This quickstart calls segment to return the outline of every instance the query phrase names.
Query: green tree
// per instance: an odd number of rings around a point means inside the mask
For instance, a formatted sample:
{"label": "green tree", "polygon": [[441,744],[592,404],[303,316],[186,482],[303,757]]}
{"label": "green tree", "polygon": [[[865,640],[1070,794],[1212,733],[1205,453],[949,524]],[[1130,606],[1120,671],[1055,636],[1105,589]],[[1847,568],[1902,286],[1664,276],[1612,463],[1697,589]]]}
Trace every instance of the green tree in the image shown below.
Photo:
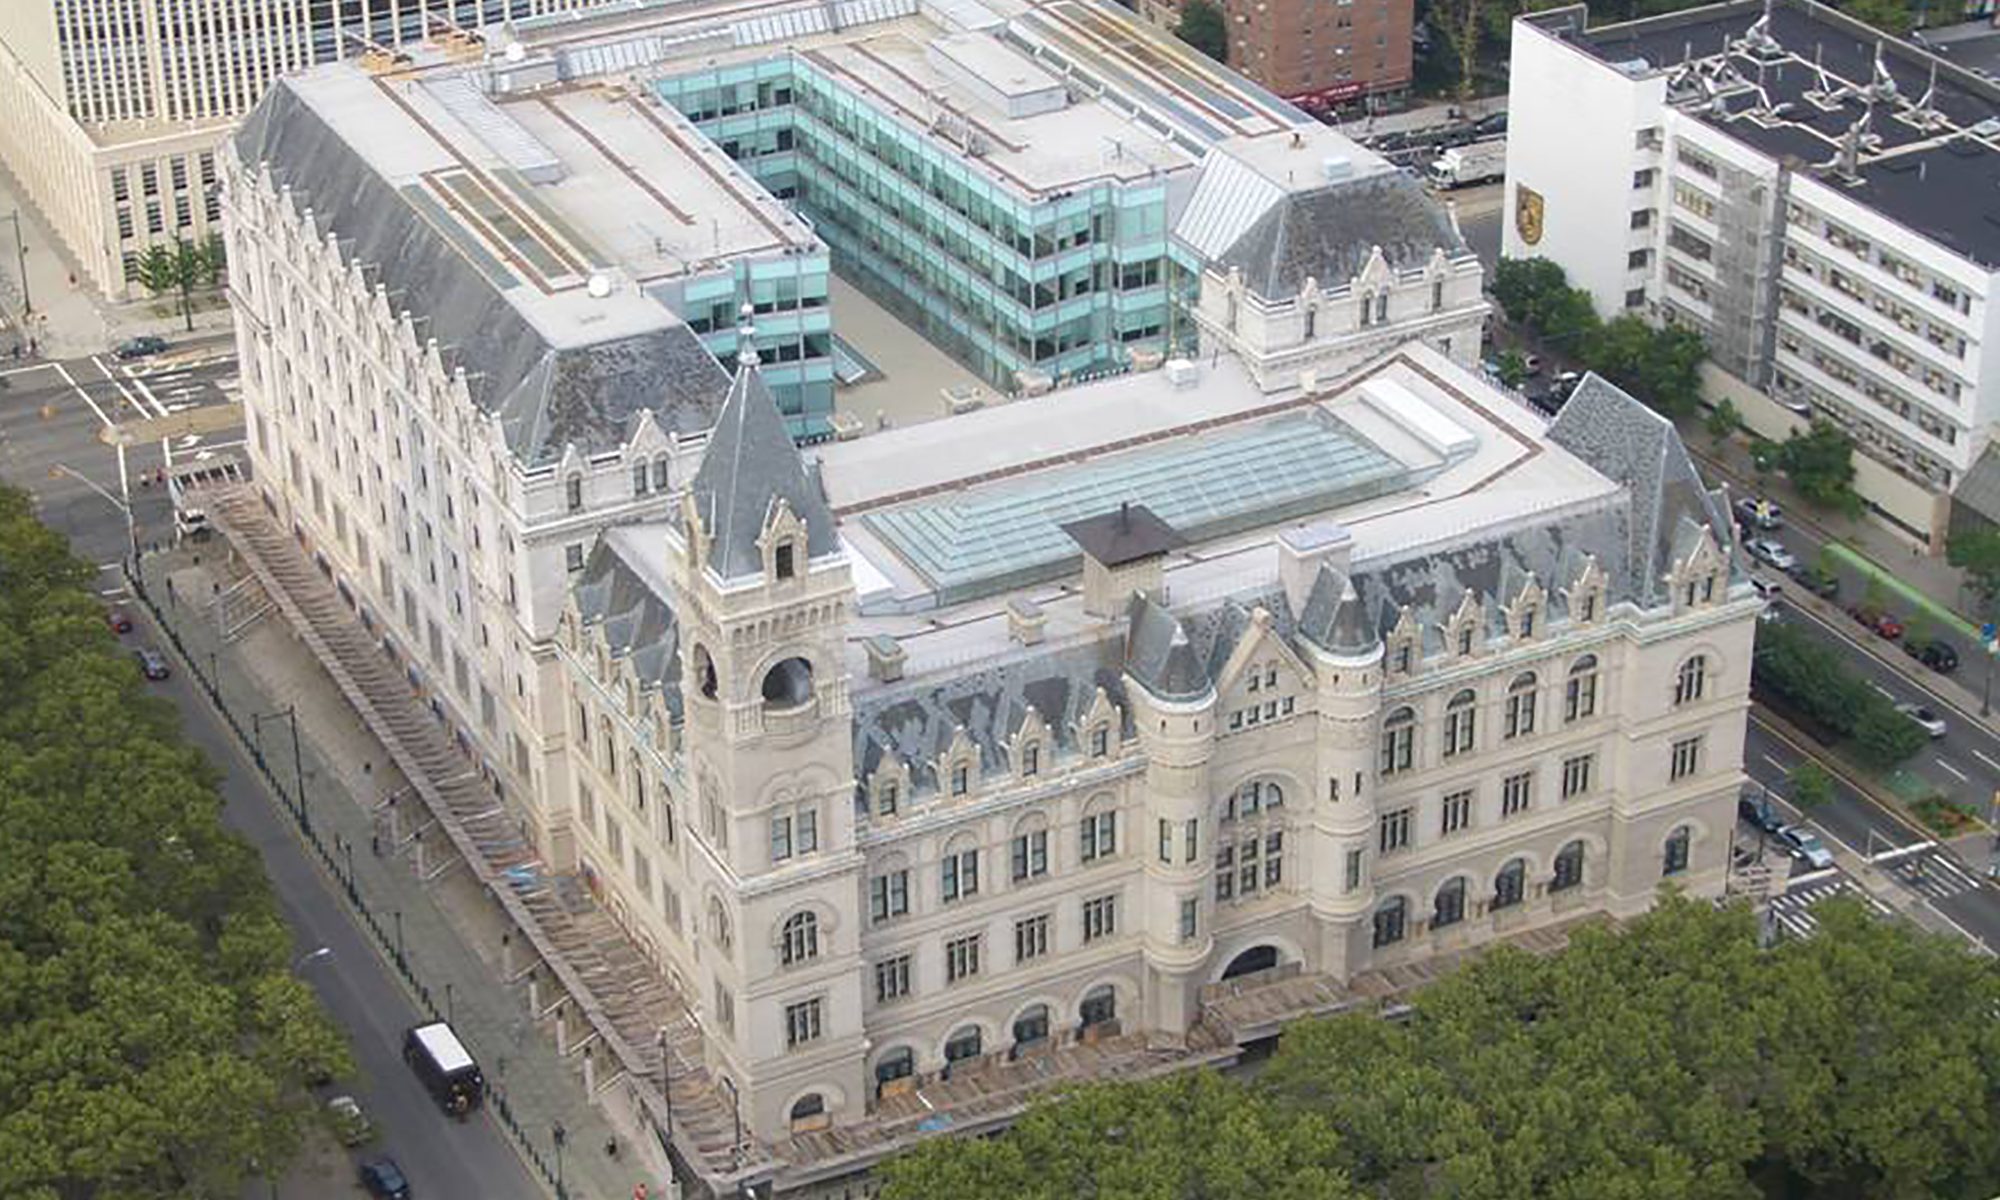
{"label": "green tree", "polygon": [[1885,33],[1899,37],[1909,32],[1915,23],[1914,14],[1906,0],[1845,0],[1837,6],[1848,15]]}
{"label": "green tree", "polygon": [[1947,542],[1947,561],[1964,572],[1968,581],[1981,597],[1984,615],[1991,617],[2000,603],[2000,528],[1984,525],[1976,528],[1968,528],[1951,534]]}
{"label": "green tree", "polygon": [[1184,0],[1175,32],[1180,39],[1217,62],[1227,62],[1229,41],[1226,15],[1221,7],[1209,0]]}
{"label": "green tree", "polygon": [[1510,348],[1500,352],[1496,360],[1500,381],[1509,388],[1519,389],[1526,383],[1529,373],[1524,357],[1519,351]]}
{"label": "green tree", "polygon": [[1855,472],[1852,459],[1853,442],[1842,430],[1816,417],[1805,432],[1794,431],[1777,449],[1777,465],[1807,501],[1819,507],[1836,510],[1852,515],[1858,513],[1861,504],[1852,486]]}
{"label": "green tree", "polygon": [[1928,734],[1886,701],[1866,705],[1854,718],[1852,736],[1854,749],[1869,765],[1882,769],[1893,767],[1915,754],[1927,744]]}
{"label": "green tree", "polygon": [[1705,428],[1714,443],[1721,444],[1743,427],[1743,422],[1739,411],[1730,399],[1724,398],[1713,405],[1704,421]]}
{"label": "green tree", "polygon": [[1800,763],[1788,773],[1788,784],[1792,800],[1799,808],[1810,811],[1821,806],[1833,799],[1834,789],[1832,777],[1816,763],[1808,760]]}
{"label": "green tree", "polygon": [[154,244],[140,254],[137,264],[137,281],[155,296],[171,293],[176,294],[188,331],[193,331],[191,299],[194,288],[213,284],[221,275],[221,245],[219,237],[203,243],[188,242],[177,238],[170,244]]}
{"label": "green tree", "polygon": [[1549,299],[1568,289],[1566,275],[1560,265],[1548,259],[1538,258],[1517,259],[1505,258],[1500,261],[1495,271],[1492,287],[1494,298],[1510,321],[1526,324],[1538,324]]}
{"label": "green tree", "polygon": [[0,487],[0,786],[0,1097],[0,1195],[41,1200],[218,1196],[239,1193],[247,1162],[285,1163],[312,1105],[303,1078],[352,1070],[346,1049],[290,969],[293,952],[253,851],[223,827],[212,771],[179,737],[169,707],[145,693],[128,658],[110,639],[88,586],[94,572],[70,556],[61,540],[34,521],[25,494]]}

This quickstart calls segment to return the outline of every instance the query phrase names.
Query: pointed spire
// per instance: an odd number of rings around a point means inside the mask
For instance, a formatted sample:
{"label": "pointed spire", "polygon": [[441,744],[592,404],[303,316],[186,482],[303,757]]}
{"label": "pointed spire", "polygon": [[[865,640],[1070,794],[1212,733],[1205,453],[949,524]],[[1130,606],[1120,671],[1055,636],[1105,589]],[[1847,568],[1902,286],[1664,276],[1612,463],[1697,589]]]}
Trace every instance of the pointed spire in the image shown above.
{"label": "pointed spire", "polygon": [[755,368],[759,364],[760,358],[755,344],[754,305],[746,300],[739,308],[738,341],[738,361],[739,371]]}
{"label": "pointed spire", "polygon": [[1380,645],[1379,633],[1368,619],[1367,609],[1351,579],[1328,565],[1322,565],[1307,599],[1299,623],[1300,634],[1326,651],[1345,657],[1358,657],[1374,653]]}
{"label": "pointed spire", "polygon": [[1160,700],[1182,702],[1198,699],[1210,693],[1212,684],[1179,620],[1145,593],[1134,593],[1127,608],[1128,626],[1125,669],[1138,683]]}
{"label": "pointed spire", "polygon": [[709,565],[724,579],[761,574],[764,559],[758,542],[781,500],[806,525],[809,557],[832,552],[838,546],[832,513],[821,491],[808,472],[750,348],[733,380],[688,493],[712,542],[707,552]]}

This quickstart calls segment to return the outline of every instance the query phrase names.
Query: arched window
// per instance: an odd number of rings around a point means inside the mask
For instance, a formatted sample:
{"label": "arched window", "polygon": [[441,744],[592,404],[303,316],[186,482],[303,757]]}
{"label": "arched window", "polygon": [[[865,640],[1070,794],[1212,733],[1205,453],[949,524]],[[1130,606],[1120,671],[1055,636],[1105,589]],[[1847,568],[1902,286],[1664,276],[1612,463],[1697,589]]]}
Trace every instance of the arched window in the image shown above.
{"label": "arched window", "polygon": [[1402,896],[1394,896],[1383,902],[1374,912],[1373,933],[1373,944],[1377,949],[1401,942],[1405,938],[1407,919],[1407,902]]}
{"label": "arched window", "polygon": [[816,958],[819,952],[816,914],[809,912],[801,912],[787,919],[782,926],[781,947],[781,961],[783,966],[791,966]]}
{"label": "arched window", "polygon": [[761,687],[761,694],[765,707],[771,709],[790,709],[802,706],[812,699],[814,690],[812,666],[805,658],[795,656],[776,663],[765,674]]}
{"label": "arched window", "polygon": [[1443,755],[1448,758],[1471,751],[1476,739],[1477,696],[1470,688],[1457,693],[1448,703],[1444,722]]}
{"label": "arched window", "polygon": [[909,1047],[897,1047],[885,1053],[878,1061],[875,1068],[875,1076],[878,1086],[914,1075],[915,1056]]}
{"label": "arched window", "polygon": [[1510,739],[1530,734],[1534,731],[1538,696],[1538,680],[1534,673],[1523,673],[1515,678],[1509,687],[1505,706],[1504,737]]}
{"label": "arched window", "polygon": [[721,900],[717,897],[710,897],[708,903],[708,932],[711,940],[726,953],[731,949],[733,938],[728,914]]}
{"label": "arched window", "polygon": [[1013,1023],[1013,1040],[1017,1046],[1029,1045],[1046,1039],[1050,1031],[1050,1013],[1047,1005],[1035,1004],[1024,1010]]}
{"label": "arched window", "polygon": [[1673,876],[1685,872],[1689,863],[1691,840],[1691,829],[1684,825],[1676,828],[1670,833],[1664,843],[1662,869],[1663,876]]}
{"label": "arched window", "polygon": [[1524,859],[1516,858],[1507,862],[1495,877],[1494,892],[1491,907],[1496,910],[1507,908],[1520,904],[1524,898],[1527,873],[1527,865]]}
{"label": "arched window", "polygon": [[1265,809],[1282,807],[1284,798],[1281,786],[1272,781],[1254,780],[1243,785],[1226,800],[1223,817],[1225,821],[1255,816]]}
{"label": "arched window", "polygon": [[1576,887],[1583,882],[1585,848],[1582,841],[1576,840],[1565,845],[1555,858],[1553,878],[1550,885],[1551,891],[1561,891]]}
{"label": "arched window", "polygon": [[1681,665],[1677,673],[1674,691],[1674,705],[1679,706],[1701,699],[1705,690],[1706,660],[1704,655],[1697,654],[1689,657]]}
{"label": "arched window", "polygon": [[815,1092],[802,1097],[791,1106],[790,1119],[793,1124],[812,1121],[825,1115],[826,1109],[823,1095]]}
{"label": "arched window", "polygon": [[1466,885],[1463,877],[1454,877],[1441,886],[1436,894],[1431,925],[1433,929],[1446,928],[1459,922],[1465,917]]}
{"label": "arched window", "polygon": [[983,1051],[982,1033],[977,1025],[966,1025],[955,1030],[946,1043],[944,1049],[944,1056],[948,1064],[978,1057]]}
{"label": "arched window", "polygon": [[1091,989],[1082,999],[1079,1012],[1082,1026],[1086,1028],[1115,1021],[1117,1014],[1115,989],[1110,984],[1103,984]]}
{"label": "arched window", "polygon": [[951,903],[978,895],[979,889],[979,851],[977,842],[972,835],[962,833],[953,838],[946,848],[941,864],[941,898],[944,903]]}
{"label": "arched window", "polygon": [[1117,815],[1113,800],[1108,796],[1095,797],[1087,804],[1079,825],[1079,839],[1080,861],[1086,865],[1114,857],[1117,850]]}
{"label": "arched window", "polygon": [[1569,669],[1565,693],[1565,721],[1572,722],[1592,717],[1595,712],[1599,670],[1597,658],[1593,655],[1584,655],[1576,660]]}
{"label": "arched window", "polygon": [[716,698],[718,687],[717,673],[711,656],[703,646],[696,645],[694,649],[693,662],[694,670],[698,683],[698,689],[701,696],[712,700]]}
{"label": "arched window", "polygon": [[1413,708],[1405,706],[1393,711],[1384,722],[1381,747],[1381,774],[1387,776],[1410,770],[1413,765],[1413,753],[1416,718]]}
{"label": "arched window", "polygon": [[1267,779],[1247,782],[1223,800],[1220,828],[1216,836],[1215,867],[1215,895],[1217,902],[1252,898],[1261,891],[1279,888],[1283,881],[1286,824],[1283,815],[1283,792],[1280,785]]}

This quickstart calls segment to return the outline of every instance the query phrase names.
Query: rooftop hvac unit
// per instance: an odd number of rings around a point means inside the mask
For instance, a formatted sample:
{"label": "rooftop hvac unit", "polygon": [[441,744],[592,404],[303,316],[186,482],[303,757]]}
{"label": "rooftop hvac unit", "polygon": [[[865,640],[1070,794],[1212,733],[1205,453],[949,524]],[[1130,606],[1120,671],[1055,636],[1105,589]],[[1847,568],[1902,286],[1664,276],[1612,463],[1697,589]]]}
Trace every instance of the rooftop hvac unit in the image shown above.
{"label": "rooftop hvac unit", "polygon": [[1197,363],[1185,358],[1174,358],[1165,363],[1164,372],[1171,386],[1176,390],[1184,390],[1195,386],[1198,381],[1199,369]]}

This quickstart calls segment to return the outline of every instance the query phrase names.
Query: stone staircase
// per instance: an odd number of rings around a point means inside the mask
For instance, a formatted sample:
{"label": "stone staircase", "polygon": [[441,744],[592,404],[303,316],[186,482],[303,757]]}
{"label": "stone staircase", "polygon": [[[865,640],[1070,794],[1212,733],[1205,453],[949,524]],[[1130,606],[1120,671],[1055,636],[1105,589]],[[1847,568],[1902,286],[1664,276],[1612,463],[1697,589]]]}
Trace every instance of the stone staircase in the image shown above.
{"label": "stone staircase", "polygon": [[773,1160],[752,1138],[736,1146],[733,1106],[706,1068],[702,1033],[688,1005],[574,876],[550,876],[490,785],[438,719],[415,695],[410,682],[296,541],[283,530],[248,486],[238,485],[210,490],[209,510],[277,611],[281,612],[398,765],[465,863],[497,899],[610,1055],[611,1066],[598,1071],[600,1089],[615,1082],[620,1071],[629,1077],[656,1127],[665,1128],[667,1108],[661,1096],[662,1052],[669,1057],[673,1143],[686,1164],[719,1193],[737,1181],[768,1175]]}

